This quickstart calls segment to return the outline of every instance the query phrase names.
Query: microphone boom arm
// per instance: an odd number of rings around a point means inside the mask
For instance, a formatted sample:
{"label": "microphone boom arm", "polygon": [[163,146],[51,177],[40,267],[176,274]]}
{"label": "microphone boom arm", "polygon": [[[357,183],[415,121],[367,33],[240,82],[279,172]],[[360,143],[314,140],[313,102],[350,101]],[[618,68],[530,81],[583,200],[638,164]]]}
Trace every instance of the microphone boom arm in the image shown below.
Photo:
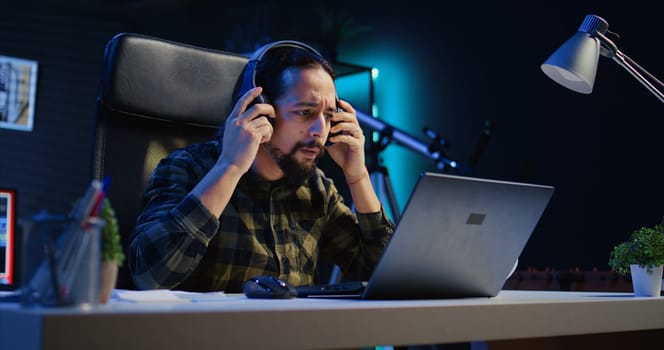
{"label": "microphone boom arm", "polygon": [[463,170],[467,168],[446,156],[441,147],[445,143],[440,140],[436,140],[432,143],[428,144],[405,132],[398,129],[393,126],[370,115],[364,113],[358,110],[356,114],[361,125],[369,128],[379,133],[385,147],[392,139],[398,144],[405,147],[418,154],[434,161],[437,167],[441,169],[448,167],[459,170]]}

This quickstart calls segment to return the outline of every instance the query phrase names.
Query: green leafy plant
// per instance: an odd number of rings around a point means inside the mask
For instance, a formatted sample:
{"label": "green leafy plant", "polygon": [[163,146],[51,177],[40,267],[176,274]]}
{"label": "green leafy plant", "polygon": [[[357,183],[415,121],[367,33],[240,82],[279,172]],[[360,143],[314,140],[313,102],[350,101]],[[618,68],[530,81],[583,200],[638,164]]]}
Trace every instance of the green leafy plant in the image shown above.
{"label": "green leafy plant", "polygon": [[119,228],[114,209],[112,207],[109,199],[105,197],[101,210],[100,217],[106,221],[102,231],[102,249],[101,251],[102,261],[115,261],[121,267],[125,258],[121,244]]}
{"label": "green leafy plant", "polygon": [[625,275],[630,274],[630,264],[637,264],[645,268],[649,271],[658,266],[664,264],[664,219],[661,223],[652,227],[643,227],[633,231],[628,240],[615,246],[610,253],[609,265],[612,269],[620,274]]}

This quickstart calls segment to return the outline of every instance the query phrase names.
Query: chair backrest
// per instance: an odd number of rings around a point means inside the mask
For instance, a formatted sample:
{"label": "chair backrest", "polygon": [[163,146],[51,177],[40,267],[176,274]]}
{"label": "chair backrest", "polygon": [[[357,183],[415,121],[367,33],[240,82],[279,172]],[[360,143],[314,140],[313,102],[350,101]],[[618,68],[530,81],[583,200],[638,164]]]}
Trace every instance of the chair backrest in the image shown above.
{"label": "chair backrest", "polygon": [[[108,42],[104,54],[97,99],[96,122],[92,166],[92,177],[96,179],[111,178],[108,196],[116,212],[124,249],[128,247],[128,238],[132,231],[142,207],[142,194],[149,175],[160,160],[173,150],[191,143],[211,139],[232,109],[232,96],[235,85],[248,59],[243,55],[207,49],[133,33],[122,33],[115,36]],[[134,289],[125,263],[120,270],[117,288]]]}

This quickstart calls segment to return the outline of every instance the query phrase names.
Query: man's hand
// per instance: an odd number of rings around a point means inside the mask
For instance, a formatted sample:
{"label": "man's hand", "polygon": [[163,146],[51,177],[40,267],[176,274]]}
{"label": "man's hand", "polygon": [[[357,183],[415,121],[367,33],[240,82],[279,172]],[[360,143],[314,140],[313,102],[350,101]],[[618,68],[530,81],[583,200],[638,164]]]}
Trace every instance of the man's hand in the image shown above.
{"label": "man's hand", "polygon": [[336,113],[332,120],[337,123],[331,128],[330,133],[340,133],[329,140],[334,143],[327,147],[327,151],[335,162],[342,168],[347,182],[352,183],[358,181],[366,175],[365,156],[364,151],[365,137],[357,119],[356,112],[350,104],[343,100],[339,100],[339,107],[341,107],[341,111]]}
{"label": "man's hand", "polygon": [[255,87],[247,92],[238,100],[226,121],[223,139],[223,148],[222,153],[218,161],[226,164],[235,166],[244,173],[249,170],[256,156],[260,144],[270,141],[273,131],[272,125],[267,118],[275,118],[275,113],[274,109],[271,105],[262,103],[255,104],[248,108],[251,103],[262,91],[262,87]]}

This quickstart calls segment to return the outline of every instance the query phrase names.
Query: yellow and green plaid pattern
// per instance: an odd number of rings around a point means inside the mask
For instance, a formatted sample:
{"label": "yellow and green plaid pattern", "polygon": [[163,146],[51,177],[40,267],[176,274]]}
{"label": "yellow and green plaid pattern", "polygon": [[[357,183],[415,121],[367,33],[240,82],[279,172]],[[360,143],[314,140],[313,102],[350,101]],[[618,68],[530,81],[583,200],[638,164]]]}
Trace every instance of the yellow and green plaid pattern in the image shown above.
{"label": "yellow and green plaid pattern", "polygon": [[160,162],[151,177],[144,195],[146,206],[136,225],[127,260],[138,288],[173,288],[196,291],[212,291],[241,292],[243,282],[254,275],[273,275],[295,286],[314,284],[319,256],[323,254],[340,267],[345,276],[350,279],[367,280],[393,233],[393,226],[383,211],[369,214],[354,214],[344,202],[333,183],[319,168],[314,177],[301,187],[293,185],[284,180],[269,182],[250,171],[242,177],[229,203],[220,218],[213,217],[190,191],[212,167],[221,153],[220,141],[193,145],[176,151]]}

